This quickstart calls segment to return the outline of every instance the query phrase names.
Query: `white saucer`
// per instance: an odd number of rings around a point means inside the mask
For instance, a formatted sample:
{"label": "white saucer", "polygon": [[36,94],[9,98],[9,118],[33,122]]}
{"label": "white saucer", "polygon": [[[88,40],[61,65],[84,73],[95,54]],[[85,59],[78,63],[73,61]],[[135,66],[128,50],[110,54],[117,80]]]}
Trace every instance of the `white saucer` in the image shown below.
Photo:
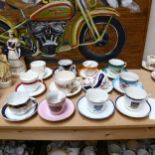
{"label": "white saucer", "polygon": [[150,111],[151,113],[151,108],[148,102],[146,101],[142,102],[139,107],[135,109],[131,108],[128,108],[127,105],[126,97],[124,96],[120,96],[116,99],[115,103],[116,109],[121,113],[129,117],[136,118],[143,118],[149,116]]}
{"label": "white saucer", "polygon": [[46,87],[44,83],[40,82],[39,81],[39,86],[37,90],[33,92],[27,92],[22,84],[23,83],[18,84],[15,90],[18,92],[21,92],[19,91],[24,92],[25,92],[29,94],[31,96],[37,96],[43,93],[46,89]]}
{"label": "white saucer", "polygon": [[[79,92],[80,94],[80,92],[82,88],[80,83],[77,79],[76,81],[76,84],[77,88],[74,92],[66,94],[67,97],[71,97],[77,95]],[[64,91],[60,89],[62,88],[58,88],[54,81],[52,81],[49,87],[50,92],[51,91],[55,90],[59,90]]]}
{"label": "white saucer", "polygon": [[34,100],[32,100],[33,104],[32,105],[32,109],[30,110],[26,113],[22,115],[16,115],[9,110],[11,109],[9,109],[7,104],[4,105],[1,110],[1,114],[4,119],[8,121],[17,122],[23,121],[30,118],[35,114],[36,114],[38,106],[38,103]]}
{"label": "white saucer", "polygon": [[86,69],[81,69],[79,73],[79,75],[83,78],[88,78],[92,77],[96,75],[98,71],[97,70],[95,74],[94,72],[94,74],[90,76],[86,75]]}
{"label": "white saucer", "polygon": [[154,70],[151,74],[152,79],[154,79],[155,81],[155,72]]}
{"label": "white saucer", "polygon": [[147,65],[147,63],[144,59],[142,62],[142,67],[147,70],[150,71],[151,71],[155,70],[155,68],[152,67]]}
{"label": "white saucer", "polygon": [[[125,93],[123,89],[121,88],[120,84],[120,80],[121,79],[117,78],[112,81],[114,89],[120,93],[124,94]],[[138,82],[137,87],[139,87],[143,88],[143,84],[140,82]]]}
{"label": "white saucer", "polygon": [[108,68],[110,67],[107,67],[103,69],[103,73],[104,71],[108,77],[112,79],[118,78],[119,77],[119,73],[115,73],[111,72],[112,71]]}
{"label": "white saucer", "polygon": [[105,103],[106,104],[104,109],[103,107],[103,112],[98,113],[94,113],[90,112],[90,110],[88,108],[88,102],[85,96],[81,98],[78,100],[77,106],[80,113],[84,116],[91,119],[95,119],[98,120],[107,118],[111,116],[114,112],[114,106],[112,101],[110,100],[109,100]]}

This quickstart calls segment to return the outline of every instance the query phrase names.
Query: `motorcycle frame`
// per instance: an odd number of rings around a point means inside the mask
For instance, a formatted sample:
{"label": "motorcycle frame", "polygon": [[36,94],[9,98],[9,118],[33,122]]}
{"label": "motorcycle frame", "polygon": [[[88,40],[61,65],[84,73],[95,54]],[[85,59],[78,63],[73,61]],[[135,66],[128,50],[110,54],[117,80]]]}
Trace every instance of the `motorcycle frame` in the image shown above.
{"label": "motorcycle frame", "polygon": [[[56,53],[58,53],[76,48],[80,46],[82,46],[91,45],[96,43],[102,39],[104,35],[107,30],[113,16],[119,16],[119,14],[116,10],[109,7],[97,7],[94,9],[90,11],[86,4],[84,0],[77,0],[76,3],[78,4],[76,4],[80,10],[80,13],[76,21],[72,23],[72,30],[68,33],[72,35],[71,36],[69,39],[69,48],[62,47],[63,50],[61,50],[61,45],[57,47]],[[31,19],[25,19],[23,22],[16,25],[11,22],[6,18],[5,17],[0,15],[0,21],[1,21],[7,24],[10,28],[9,30],[4,32],[5,33],[0,34],[0,42],[1,40],[4,44],[8,39],[7,35],[6,37],[5,35],[10,29],[13,30],[16,35],[18,34],[16,30],[23,25],[29,21]],[[79,41],[80,35],[82,28],[86,23],[94,39],[94,41],[92,42],[82,43],[82,45]],[[99,34],[98,30],[93,20],[94,17],[98,17],[99,16],[108,16],[110,17],[108,22],[103,31],[102,34]],[[24,45],[25,45],[24,41],[20,42]],[[18,10],[22,13],[23,14],[22,10]],[[67,22],[67,26],[69,25]],[[76,15],[73,17],[74,18]],[[66,28],[67,30],[67,27]],[[63,39],[64,41],[64,38]]]}

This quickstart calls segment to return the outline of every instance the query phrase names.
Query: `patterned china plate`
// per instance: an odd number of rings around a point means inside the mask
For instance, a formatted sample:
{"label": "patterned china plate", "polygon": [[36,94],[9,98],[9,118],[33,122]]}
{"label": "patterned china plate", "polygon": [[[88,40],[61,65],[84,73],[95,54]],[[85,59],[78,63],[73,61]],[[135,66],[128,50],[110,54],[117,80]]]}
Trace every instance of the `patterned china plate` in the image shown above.
{"label": "patterned china plate", "polygon": [[30,110],[26,113],[22,115],[17,115],[11,112],[10,109],[9,109],[7,104],[4,105],[1,110],[1,115],[5,120],[13,122],[18,122],[26,120],[30,118],[34,115],[36,114],[38,106],[38,103],[34,100],[32,100],[33,104],[32,105],[32,109]]}
{"label": "patterned china plate", "polygon": [[45,92],[46,88],[45,84],[41,82],[39,82],[39,86],[40,85],[38,89],[36,91],[32,92],[27,92],[22,84],[23,83],[20,83],[17,85],[15,90],[18,92],[26,92],[27,93],[32,97],[40,95]]}
{"label": "patterned china plate", "polygon": [[47,101],[45,100],[40,103],[38,109],[38,113],[40,117],[48,121],[54,121],[52,122],[60,121],[64,120],[68,118],[74,113],[75,109],[73,102],[69,99],[66,99],[65,103],[64,103],[66,106],[66,110],[61,114],[57,115],[53,114],[49,108]]}
{"label": "patterned china plate", "polygon": [[148,102],[146,101],[142,102],[138,108],[134,109],[130,107],[128,107],[126,101],[127,103],[126,98],[125,96],[120,96],[116,99],[115,104],[115,106],[118,111],[122,114],[129,117],[134,118],[143,118],[149,116],[150,112],[151,112],[151,108]]}
{"label": "patterned china plate", "polygon": [[114,112],[115,111],[113,102],[110,100],[109,100],[105,103],[105,107],[104,107],[102,112],[96,113],[90,112],[90,110],[88,108],[88,102],[85,96],[83,97],[81,97],[78,102],[77,105],[79,111],[81,115],[82,115],[88,118],[97,120],[104,119],[105,119],[111,116]]}

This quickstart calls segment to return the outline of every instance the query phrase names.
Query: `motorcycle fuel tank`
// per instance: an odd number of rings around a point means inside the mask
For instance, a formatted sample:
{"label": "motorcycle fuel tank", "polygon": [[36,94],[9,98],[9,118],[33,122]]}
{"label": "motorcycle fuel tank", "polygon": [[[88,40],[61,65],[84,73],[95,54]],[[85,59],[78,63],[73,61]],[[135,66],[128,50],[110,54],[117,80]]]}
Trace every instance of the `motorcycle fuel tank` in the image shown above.
{"label": "motorcycle fuel tank", "polygon": [[72,4],[68,1],[55,1],[51,2],[45,5],[38,10],[33,13],[30,17],[31,20],[36,21],[43,21],[60,20],[67,20],[72,18],[73,14],[73,8]]}

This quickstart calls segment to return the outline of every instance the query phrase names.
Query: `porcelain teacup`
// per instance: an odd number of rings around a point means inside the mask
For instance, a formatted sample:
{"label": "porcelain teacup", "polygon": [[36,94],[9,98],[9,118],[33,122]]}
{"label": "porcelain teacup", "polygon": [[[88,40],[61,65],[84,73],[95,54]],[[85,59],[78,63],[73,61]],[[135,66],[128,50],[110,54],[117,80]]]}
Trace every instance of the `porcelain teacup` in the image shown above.
{"label": "porcelain teacup", "polygon": [[148,55],[147,58],[147,64],[150,68],[151,67],[155,68],[155,55]]}
{"label": "porcelain teacup", "polygon": [[134,151],[130,150],[124,150],[122,154],[123,155],[136,155],[136,153]]}
{"label": "porcelain teacup", "polygon": [[109,95],[103,90],[99,88],[93,88],[89,89],[86,93],[86,97],[88,102],[88,110],[93,113],[98,113],[102,112],[105,106],[105,104],[107,101],[109,97]]}
{"label": "porcelain teacup", "polygon": [[148,95],[146,91],[142,88],[134,86],[131,86],[125,89],[126,102],[127,100],[126,105],[126,106],[131,109],[135,109],[139,107],[139,105],[145,101],[147,99]]}
{"label": "porcelain teacup", "polygon": [[64,70],[65,71],[56,72],[54,76],[54,78],[55,82],[58,87],[59,88],[64,92],[67,94],[68,93],[70,93],[75,86],[76,77],[75,73],[74,73],[70,71],[66,71]]}
{"label": "porcelain teacup", "polygon": [[66,95],[61,91],[52,91],[48,93],[46,97],[47,102],[50,109],[53,114],[58,115],[64,112],[65,108],[65,103]]}
{"label": "porcelain teacup", "polygon": [[42,60],[37,60],[32,62],[31,61],[30,67],[31,65],[31,70],[35,72],[39,75],[39,79],[43,79],[43,78],[45,74],[46,62]]}
{"label": "porcelain teacup", "polygon": [[6,100],[6,104],[8,105],[9,110],[13,113],[17,115],[22,115],[28,112],[32,107],[32,102],[28,94],[27,94],[23,92],[14,92],[12,93],[8,96]]}
{"label": "porcelain teacup", "polygon": [[92,76],[96,74],[98,70],[98,64],[99,66],[98,62],[91,60],[87,60],[83,62],[83,66],[85,71],[86,76]]}
{"label": "porcelain teacup", "polygon": [[123,89],[125,89],[130,86],[136,86],[137,85],[139,81],[139,76],[136,74],[137,73],[124,71],[120,73],[120,87]]}
{"label": "porcelain teacup", "polygon": [[30,92],[30,93],[35,91],[39,88],[39,84],[38,75],[37,73],[32,71],[27,71],[29,72],[21,73],[20,75],[20,79],[23,86],[25,90],[25,91]]}
{"label": "porcelain teacup", "polygon": [[118,74],[119,73],[126,67],[127,63],[124,61],[120,59],[114,58],[110,59],[108,62],[108,66],[111,72],[114,73]]}
{"label": "porcelain teacup", "polygon": [[137,150],[137,155],[149,155],[149,152],[145,149],[141,148]]}

